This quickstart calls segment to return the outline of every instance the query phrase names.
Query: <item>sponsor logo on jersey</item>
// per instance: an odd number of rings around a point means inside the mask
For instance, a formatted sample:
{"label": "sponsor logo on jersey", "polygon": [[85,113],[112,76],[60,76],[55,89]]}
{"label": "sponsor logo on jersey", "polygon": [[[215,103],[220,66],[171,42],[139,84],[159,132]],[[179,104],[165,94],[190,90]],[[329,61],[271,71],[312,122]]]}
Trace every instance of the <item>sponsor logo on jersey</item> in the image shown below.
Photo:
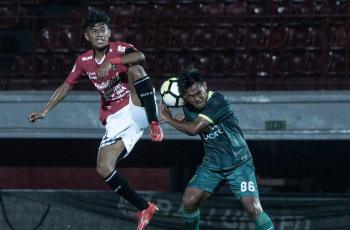
{"label": "sponsor logo on jersey", "polygon": [[82,57],[82,61],[85,61],[92,60],[93,56],[91,55],[92,56]]}
{"label": "sponsor logo on jersey", "polygon": [[89,78],[89,79],[94,80],[98,79],[97,78],[96,73],[94,72],[87,72],[87,74]]}
{"label": "sponsor logo on jersey", "polygon": [[202,135],[205,140],[211,140],[215,139],[220,136],[220,135],[224,133],[220,128],[218,125],[213,125],[215,126],[210,127],[210,129],[208,133],[203,133]]}

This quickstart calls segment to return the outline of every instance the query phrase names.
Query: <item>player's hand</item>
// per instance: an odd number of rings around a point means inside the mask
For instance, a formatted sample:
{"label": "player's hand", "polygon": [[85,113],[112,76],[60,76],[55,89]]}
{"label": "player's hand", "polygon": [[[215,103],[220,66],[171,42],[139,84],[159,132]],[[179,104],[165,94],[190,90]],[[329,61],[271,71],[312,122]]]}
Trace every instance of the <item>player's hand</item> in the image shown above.
{"label": "player's hand", "polygon": [[186,121],[185,120],[185,115],[183,114],[176,114],[174,117],[174,119],[180,122]]}
{"label": "player's hand", "polygon": [[34,122],[39,119],[43,119],[46,115],[46,113],[42,112],[33,112],[35,113],[31,113],[28,117],[28,119],[30,122]]}
{"label": "player's hand", "polygon": [[173,119],[171,111],[165,104],[161,101],[159,105],[160,107],[160,116],[161,120],[165,121],[163,122],[167,122],[172,119]]}
{"label": "player's hand", "polygon": [[99,68],[98,71],[98,78],[100,78],[101,79],[106,77],[109,70],[111,70],[113,66],[109,61],[104,62]]}

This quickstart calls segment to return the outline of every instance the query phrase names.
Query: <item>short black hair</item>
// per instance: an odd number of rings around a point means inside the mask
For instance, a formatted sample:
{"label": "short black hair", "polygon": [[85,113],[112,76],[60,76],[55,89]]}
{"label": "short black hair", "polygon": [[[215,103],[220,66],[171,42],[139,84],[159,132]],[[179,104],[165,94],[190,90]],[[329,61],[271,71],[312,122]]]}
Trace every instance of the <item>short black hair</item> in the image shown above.
{"label": "short black hair", "polygon": [[197,69],[192,66],[191,66],[177,76],[178,80],[179,91],[181,95],[184,95],[187,89],[188,90],[193,84],[198,83],[202,84],[205,82],[200,73],[198,69]]}
{"label": "short black hair", "polygon": [[86,30],[90,27],[92,27],[97,23],[105,23],[108,27],[110,23],[110,19],[108,15],[103,11],[99,9],[94,8],[90,8],[88,14],[86,17],[83,22],[83,29]]}

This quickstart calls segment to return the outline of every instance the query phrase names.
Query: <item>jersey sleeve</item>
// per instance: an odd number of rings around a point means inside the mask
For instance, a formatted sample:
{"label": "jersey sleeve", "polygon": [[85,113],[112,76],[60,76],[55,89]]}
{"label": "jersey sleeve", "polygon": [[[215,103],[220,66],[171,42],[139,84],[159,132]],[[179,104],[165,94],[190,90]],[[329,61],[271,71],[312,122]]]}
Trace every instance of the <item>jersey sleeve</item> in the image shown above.
{"label": "jersey sleeve", "polygon": [[82,68],[82,64],[81,63],[80,58],[77,58],[72,70],[71,71],[65,81],[66,82],[72,85],[74,85],[78,83],[80,79],[84,74],[84,72]]}
{"label": "jersey sleeve", "polygon": [[226,116],[228,115],[229,111],[229,106],[223,95],[215,92],[209,100],[205,108],[204,109],[198,116],[203,118],[207,120],[212,124],[218,123],[221,120]]}
{"label": "jersey sleeve", "polygon": [[123,56],[134,52],[138,51],[132,44],[124,42],[115,42],[114,45],[116,46],[115,49],[119,55]]}

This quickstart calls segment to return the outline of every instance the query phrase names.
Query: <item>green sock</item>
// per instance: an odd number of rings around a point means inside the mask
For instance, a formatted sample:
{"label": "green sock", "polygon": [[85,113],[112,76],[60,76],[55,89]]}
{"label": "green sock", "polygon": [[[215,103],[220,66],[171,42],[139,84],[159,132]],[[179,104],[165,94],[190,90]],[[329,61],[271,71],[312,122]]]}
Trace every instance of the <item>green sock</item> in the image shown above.
{"label": "green sock", "polygon": [[271,220],[268,215],[264,212],[263,212],[254,220],[256,227],[257,230],[273,230],[275,229]]}
{"label": "green sock", "polygon": [[200,212],[198,208],[197,210],[191,211],[183,210],[182,215],[183,222],[185,223],[187,229],[190,230],[199,230],[199,228]]}

